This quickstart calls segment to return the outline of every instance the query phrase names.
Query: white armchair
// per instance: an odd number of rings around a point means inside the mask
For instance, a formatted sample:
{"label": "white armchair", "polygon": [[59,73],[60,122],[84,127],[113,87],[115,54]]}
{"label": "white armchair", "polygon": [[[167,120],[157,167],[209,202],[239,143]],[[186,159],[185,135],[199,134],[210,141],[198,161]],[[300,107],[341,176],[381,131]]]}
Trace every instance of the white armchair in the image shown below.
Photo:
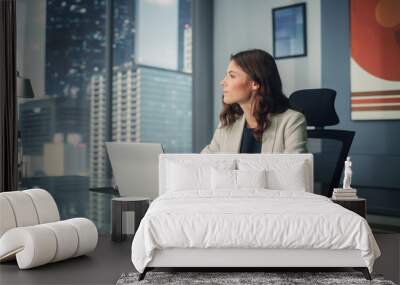
{"label": "white armchair", "polygon": [[16,258],[18,265],[20,269],[26,269],[83,255],[95,249],[98,239],[98,233],[96,227],[93,222],[85,218],[77,218],[61,221],[56,203],[50,194],[46,191],[42,189],[28,189],[30,190],[7,192],[0,193],[0,262],[10,260]]}

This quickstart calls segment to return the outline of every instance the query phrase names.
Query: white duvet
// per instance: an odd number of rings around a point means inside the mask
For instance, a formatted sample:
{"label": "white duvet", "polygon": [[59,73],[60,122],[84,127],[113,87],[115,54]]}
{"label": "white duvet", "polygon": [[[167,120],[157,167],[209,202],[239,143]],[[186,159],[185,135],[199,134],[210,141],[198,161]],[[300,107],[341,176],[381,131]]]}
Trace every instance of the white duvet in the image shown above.
{"label": "white duvet", "polygon": [[365,219],[354,213],[334,203],[324,196],[304,192],[257,189],[243,189],[239,191],[220,191],[216,192],[198,191],[189,191],[169,192],[154,200],[142,221],[137,231],[132,244],[132,261],[136,269],[141,273],[152,258],[155,249],[176,248],[264,248],[339,249],[359,249],[367,267],[371,273],[374,261],[381,254],[369,226]]}

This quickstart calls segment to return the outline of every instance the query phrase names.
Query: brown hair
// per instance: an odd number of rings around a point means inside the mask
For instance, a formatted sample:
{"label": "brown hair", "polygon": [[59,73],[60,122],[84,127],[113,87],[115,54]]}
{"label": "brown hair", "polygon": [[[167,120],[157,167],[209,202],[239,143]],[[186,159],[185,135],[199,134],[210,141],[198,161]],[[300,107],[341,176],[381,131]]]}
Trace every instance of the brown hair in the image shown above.
{"label": "brown hair", "polygon": [[[268,113],[281,113],[286,111],[290,107],[288,98],[282,93],[282,85],[280,77],[274,58],[268,53],[259,49],[253,49],[244,51],[231,55],[230,59],[234,61],[248,76],[260,86],[255,96],[256,96],[254,100],[255,104],[253,108],[253,115],[257,122],[257,127],[253,130],[253,134],[258,142],[261,142],[263,133],[267,128],[269,123],[268,118]],[[221,122],[221,127],[230,126],[244,113],[238,103],[230,104],[225,104],[222,97],[223,109],[219,117]]]}

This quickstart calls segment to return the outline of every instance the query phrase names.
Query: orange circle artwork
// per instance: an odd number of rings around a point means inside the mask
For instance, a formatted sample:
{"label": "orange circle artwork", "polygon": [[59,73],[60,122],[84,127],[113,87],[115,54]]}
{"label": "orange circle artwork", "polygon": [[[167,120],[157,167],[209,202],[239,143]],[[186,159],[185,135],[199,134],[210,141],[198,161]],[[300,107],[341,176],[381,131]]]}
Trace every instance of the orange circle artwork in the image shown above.
{"label": "orange circle artwork", "polygon": [[382,79],[394,81],[400,81],[400,0],[351,0],[352,7],[351,22],[351,51],[353,59],[364,69],[371,74]]}

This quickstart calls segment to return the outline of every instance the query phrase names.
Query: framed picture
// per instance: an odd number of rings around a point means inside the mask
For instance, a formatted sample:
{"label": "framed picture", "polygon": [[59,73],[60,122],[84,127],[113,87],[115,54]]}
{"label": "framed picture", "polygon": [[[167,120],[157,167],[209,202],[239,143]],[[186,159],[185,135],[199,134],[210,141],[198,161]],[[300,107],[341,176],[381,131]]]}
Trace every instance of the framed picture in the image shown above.
{"label": "framed picture", "polygon": [[399,25],[387,24],[387,17],[379,17],[375,15],[383,15],[383,11],[392,11],[393,9],[389,3],[378,4],[379,1],[350,0],[350,24],[351,58],[350,62],[351,74],[351,120],[400,120],[400,34]]}
{"label": "framed picture", "polygon": [[306,4],[303,3],[296,4],[272,9],[273,33],[273,49],[274,57],[277,59],[306,56],[307,54],[306,17]]}

